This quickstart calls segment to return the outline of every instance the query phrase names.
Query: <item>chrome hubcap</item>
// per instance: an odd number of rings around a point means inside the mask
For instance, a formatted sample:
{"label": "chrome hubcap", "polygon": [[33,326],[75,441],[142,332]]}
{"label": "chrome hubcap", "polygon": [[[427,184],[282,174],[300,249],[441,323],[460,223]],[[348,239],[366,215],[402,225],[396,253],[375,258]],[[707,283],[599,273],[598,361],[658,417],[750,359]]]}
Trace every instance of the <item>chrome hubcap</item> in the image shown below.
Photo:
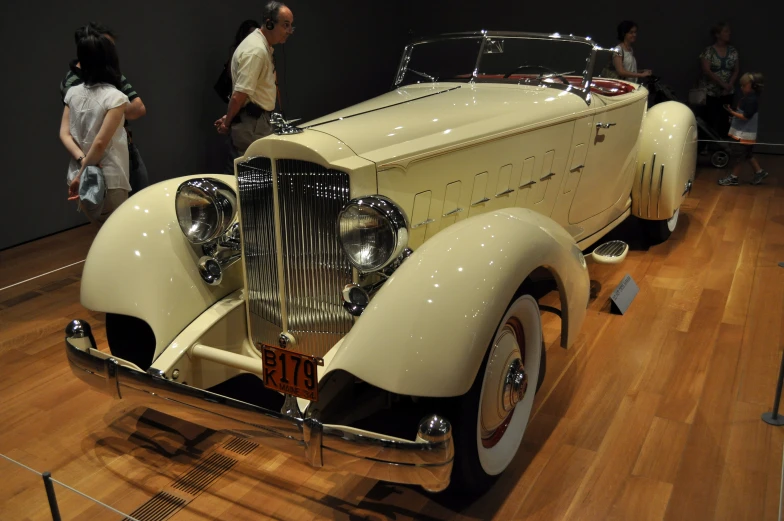
{"label": "chrome hubcap", "polygon": [[518,357],[510,364],[505,378],[503,392],[503,402],[502,404],[504,411],[509,412],[524,398],[528,385],[528,377],[522,362]]}

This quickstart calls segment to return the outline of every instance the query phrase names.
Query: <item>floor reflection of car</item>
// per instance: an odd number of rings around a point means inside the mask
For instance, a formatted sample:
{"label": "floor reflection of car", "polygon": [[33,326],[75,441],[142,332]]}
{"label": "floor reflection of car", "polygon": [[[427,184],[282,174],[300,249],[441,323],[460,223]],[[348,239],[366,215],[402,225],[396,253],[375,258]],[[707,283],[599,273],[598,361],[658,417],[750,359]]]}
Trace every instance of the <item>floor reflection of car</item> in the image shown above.
{"label": "floor reflection of car", "polygon": [[[92,247],[84,271],[81,302],[90,309],[107,313],[107,335],[112,356],[97,351],[84,321],[69,324],[67,349],[74,371],[85,380],[116,395],[213,428],[244,431],[266,445],[322,466],[438,491],[451,484],[477,492],[489,486],[514,458],[528,423],[535,393],[544,378],[546,362],[539,307],[532,286],[543,277],[552,280],[561,299],[561,346],[572,346],[583,322],[590,290],[584,251],[632,214],[644,220],[653,239],[665,240],[677,225],[679,208],[690,189],[695,168],[696,134],[693,113],[679,103],[665,101],[647,110],[647,90],[635,84],[593,77],[601,58],[610,54],[589,39],[557,35],[481,32],[418,40],[405,48],[391,91],[295,128],[279,118],[275,135],[256,141],[236,163],[235,176],[195,175],[164,181],[141,192],[109,218]],[[616,243],[597,248],[590,257],[599,262],[622,262],[628,247]]]}

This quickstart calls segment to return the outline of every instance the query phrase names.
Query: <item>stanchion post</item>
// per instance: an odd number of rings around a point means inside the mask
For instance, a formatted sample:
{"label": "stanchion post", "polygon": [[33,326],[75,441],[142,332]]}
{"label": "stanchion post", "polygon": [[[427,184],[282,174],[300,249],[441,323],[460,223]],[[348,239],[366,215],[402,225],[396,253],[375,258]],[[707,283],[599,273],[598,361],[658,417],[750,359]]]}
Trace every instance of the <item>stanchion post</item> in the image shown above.
{"label": "stanchion post", "polygon": [[776,391],[774,399],[773,411],[762,414],[762,420],[771,425],[780,426],[784,425],[784,418],[778,414],[782,390],[782,384],[784,384],[784,356],[782,356],[778,378]]}
{"label": "stanchion post", "polygon": [[53,521],[61,521],[61,517],[59,511],[56,498],[55,492],[51,478],[51,473],[47,471],[42,474],[43,479],[50,508]]}

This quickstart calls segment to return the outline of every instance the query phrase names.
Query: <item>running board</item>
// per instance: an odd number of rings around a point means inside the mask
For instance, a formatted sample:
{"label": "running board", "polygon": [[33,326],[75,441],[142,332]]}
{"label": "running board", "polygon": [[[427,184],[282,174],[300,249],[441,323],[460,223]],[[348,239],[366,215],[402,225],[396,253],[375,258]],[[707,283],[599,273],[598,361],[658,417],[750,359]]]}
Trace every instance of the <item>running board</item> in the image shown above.
{"label": "running board", "polygon": [[603,264],[618,264],[624,261],[629,250],[629,245],[623,241],[618,240],[614,240],[603,244],[594,249],[590,256],[596,263]]}

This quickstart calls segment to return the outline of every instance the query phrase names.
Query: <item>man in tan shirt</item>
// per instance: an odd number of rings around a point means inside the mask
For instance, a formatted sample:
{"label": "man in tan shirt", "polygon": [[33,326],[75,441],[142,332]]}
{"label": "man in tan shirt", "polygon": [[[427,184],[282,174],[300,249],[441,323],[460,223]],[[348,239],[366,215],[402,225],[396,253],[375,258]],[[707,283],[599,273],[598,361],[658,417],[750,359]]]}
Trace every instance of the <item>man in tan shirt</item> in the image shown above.
{"label": "man in tan shirt", "polygon": [[270,122],[270,114],[275,108],[277,90],[275,69],[273,59],[273,45],[285,43],[287,39],[294,31],[292,11],[283,3],[271,0],[264,7],[262,27],[249,34],[236,49],[231,59],[231,71],[233,90],[228,106],[226,115],[215,121],[216,130],[222,134],[230,134],[233,158],[243,155],[251,143],[272,133]]}

